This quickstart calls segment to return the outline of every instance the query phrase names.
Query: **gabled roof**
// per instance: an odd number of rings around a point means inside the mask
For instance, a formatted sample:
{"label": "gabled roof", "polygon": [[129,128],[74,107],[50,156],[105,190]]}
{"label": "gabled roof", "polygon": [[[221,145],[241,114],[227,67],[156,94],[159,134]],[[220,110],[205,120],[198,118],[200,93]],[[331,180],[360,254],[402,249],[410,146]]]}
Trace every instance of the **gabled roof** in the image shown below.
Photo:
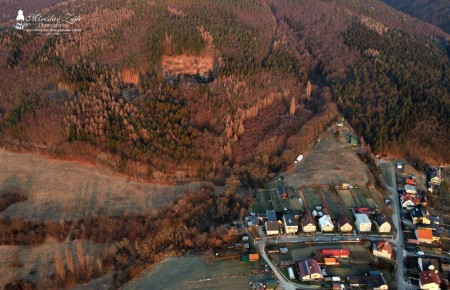
{"label": "gabled roof", "polygon": [[379,226],[380,226],[387,222],[387,220],[385,216],[383,215],[378,215],[375,219],[376,224]]}
{"label": "gabled roof", "polygon": [[371,225],[371,222],[367,214],[355,214],[356,221],[360,223],[370,223]]}
{"label": "gabled roof", "polygon": [[416,183],[416,181],[412,179],[407,179],[406,178],[405,183],[411,185],[415,185]]}
{"label": "gabled roof", "polygon": [[300,272],[300,277],[303,277],[308,276],[312,274],[318,274],[322,275],[321,270],[316,260],[312,259],[309,259],[298,263],[298,265]]}
{"label": "gabled roof", "polygon": [[348,276],[347,278],[349,282],[350,285],[354,285],[363,286],[365,285],[370,288],[376,288],[386,284],[382,276]]}
{"label": "gabled roof", "polygon": [[425,270],[425,271],[430,269],[428,268],[431,266],[435,267],[434,268],[434,270],[437,270],[439,268],[439,264],[438,259],[430,258],[418,258],[418,262],[420,269]]}
{"label": "gabled roof", "polygon": [[419,228],[416,231],[417,239],[425,239],[432,240],[433,234],[432,236],[432,231],[431,229]]}
{"label": "gabled roof", "polygon": [[380,251],[384,251],[388,253],[388,254],[392,254],[392,245],[388,241],[382,240],[376,244],[376,250],[382,252]]}
{"label": "gabled roof", "polygon": [[337,225],[340,227],[345,226],[343,225],[349,224],[351,225],[350,221],[347,217],[343,216],[341,216],[337,221]]}
{"label": "gabled roof", "polygon": [[421,218],[427,215],[426,211],[424,210],[420,207],[418,207],[414,208],[411,212],[411,217],[414,218]]}
{"label": "gabled roof", "polygon": [[435,283],[438,285],[440,285],[441,281],[439,277],[435,272],[431,270],[426,270],[428,271],[423,271],[419,273],[419,277],[421,285],[425,285],[433,283]]}
{"label": "gabled roof", "polygon": [[284,214],[284,219],[286,226],[298,226],[297,222],[294,215],[292,214]]}
{"label": "gabled roof", "polygon": [[253,253],[255,254],[249,254],[249,260],[252,261],[257,261],[259,258],[259,254],[257,253]]}
{"label": "gabled roof", "polygon": [[265,223],[266,229],[266,231],[278,231],[279,229],[278,222],[274,221],[268,221]]}
{"label": "gabled roof", "polygon": [[316,223],[314,219],[310,214],[307,214],[302,217],[301,222],[302,226],[306,226],[310,224],[316,225]]}
{"label": "gabled roof", "polygon": [[326,227],[330,227],[334,228],[334,226],[332,222],[331,217],[328,215],[324,215],[323,217],[319,218],[319,223],[321,227],[322,228]]}
{"label": "gabled roof", "polygon": [[322,251],[322,255],[326,257],[349,257],[350,253],[351,252],[347,249],[323,249]]}

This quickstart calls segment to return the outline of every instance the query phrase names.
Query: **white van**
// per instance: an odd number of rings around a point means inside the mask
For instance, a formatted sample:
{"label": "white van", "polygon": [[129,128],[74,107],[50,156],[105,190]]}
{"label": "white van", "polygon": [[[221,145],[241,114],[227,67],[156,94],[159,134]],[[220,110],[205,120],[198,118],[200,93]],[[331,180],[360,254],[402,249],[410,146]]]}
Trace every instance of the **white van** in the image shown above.
{"label": "white van", "polygon": [[423,256],[426,254],[422,251],[416,251],[415,255],[416,253],[416,256]]}

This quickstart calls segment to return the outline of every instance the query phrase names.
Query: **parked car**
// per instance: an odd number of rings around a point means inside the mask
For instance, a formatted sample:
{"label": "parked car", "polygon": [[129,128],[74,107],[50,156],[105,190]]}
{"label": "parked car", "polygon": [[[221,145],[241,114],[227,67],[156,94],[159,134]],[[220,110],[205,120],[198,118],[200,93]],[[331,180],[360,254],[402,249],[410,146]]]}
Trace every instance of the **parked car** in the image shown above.
{"label": "parked car", "polygon": [[416,251],[415,255],[416,253],[416,256],[423,256],[426,254],[422,251]]}

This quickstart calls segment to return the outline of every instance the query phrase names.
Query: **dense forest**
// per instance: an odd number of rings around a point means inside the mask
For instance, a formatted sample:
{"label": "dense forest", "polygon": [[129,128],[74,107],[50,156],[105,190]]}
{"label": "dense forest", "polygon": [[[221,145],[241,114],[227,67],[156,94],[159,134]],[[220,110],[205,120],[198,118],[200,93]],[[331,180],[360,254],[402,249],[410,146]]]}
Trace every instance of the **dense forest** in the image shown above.
{"label": "dense forest", "polygon": [[447,32],[450,33],[450,7],[447,0],[427,0],[423,1],[413,0],[383,0],[383,2],[387,3],[395,8],[411,15],[424,21],[435,25]]}
{"label": "dense forest", "polygon": [[167,182],[192,178],[206,179],[221,183],[231,174],[238,176],[246,187],[256,185],[293,162],[298,155],[307,150],[328,123],[342,114],[376,152],[440,163],[449,162],[449,52],[445,42],[450,37],[434,26],[416,21],[378,1],[337,0],[333,1],[175,1],[97,1],[50,7],[48,11],[54,14],[69,12],[82,15],[83,21],[77,24],[81,32],[62,35],[38,35],[4,26],[0,35],[0,138],[3,145],[42,151],[63,158],[88,160],[140,179],[150,179]]}

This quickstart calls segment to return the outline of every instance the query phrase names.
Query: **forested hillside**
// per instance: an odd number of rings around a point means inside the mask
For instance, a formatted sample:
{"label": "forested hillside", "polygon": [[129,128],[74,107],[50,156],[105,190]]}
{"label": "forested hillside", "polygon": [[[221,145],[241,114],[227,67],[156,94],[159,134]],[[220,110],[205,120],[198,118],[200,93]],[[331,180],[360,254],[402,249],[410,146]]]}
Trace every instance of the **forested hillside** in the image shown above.
{"label": "forested hillside", "polygon": [[435,25],[447,32],[450,33],[450,6],[447,0],[391,0],[382,0],[386,3],[392,6],[397,9],[409,14],[424,21]]}
{"label": "forested hillside", "polygon": [[450,36],[433,26],[418,22],[377,1],[338,0],[332,1],[237,1],[104,1],[98,0],[50,8],[50,14],[69,13],[82,15],[81,32],[64,35],[39,35],[4,27],[0,35],[0,103],[1,141],[4,145],[44,151],[63,158],[84,159],[136,177],[152,179],[162,182],[192,178],[210,179],[219,182],[231,174],[239,176],[244,185],[254,185],[293,162],[298,155],[305,151],[329,122],[343,114],[376,152],[406,156],[432,162],[449,162],[450,110],[449,59],[443,41]]}

